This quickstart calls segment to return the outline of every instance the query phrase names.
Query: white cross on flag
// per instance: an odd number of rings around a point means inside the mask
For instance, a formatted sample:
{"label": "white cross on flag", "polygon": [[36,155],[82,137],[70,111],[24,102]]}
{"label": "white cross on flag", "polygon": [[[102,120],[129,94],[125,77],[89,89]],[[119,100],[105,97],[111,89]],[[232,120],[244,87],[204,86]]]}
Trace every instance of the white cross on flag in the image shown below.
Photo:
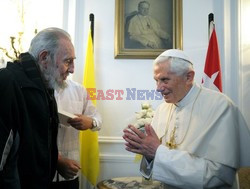
{"label": "white cross on flag", "polygon": [[217,38],[215,30],[215,27],[213,27],[212,33],[210,37],[209,44],[207,52],[206,60],[205,64],[204,73],[202,80],[203,86],[208,88],[222,92],[222,88],[221,71],[220,64],[219,51],[218,47]]}

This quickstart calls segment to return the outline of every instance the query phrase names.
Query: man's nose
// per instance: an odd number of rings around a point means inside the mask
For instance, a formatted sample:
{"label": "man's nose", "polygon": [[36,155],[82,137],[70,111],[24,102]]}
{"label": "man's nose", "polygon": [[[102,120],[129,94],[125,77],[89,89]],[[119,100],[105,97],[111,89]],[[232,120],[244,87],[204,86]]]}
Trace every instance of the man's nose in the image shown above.
{"label": "man's nose", "polygon": [[157,82],[156,87],[157,92],[162,92],[164,89],[164,87],[163,87],[161,82]]}
{"label": "man's nose", "polygon": [[68,68],[68,72],[72,74],[73,72],[74,74],[74,64],[75,63],[71,64],[70,65]]}

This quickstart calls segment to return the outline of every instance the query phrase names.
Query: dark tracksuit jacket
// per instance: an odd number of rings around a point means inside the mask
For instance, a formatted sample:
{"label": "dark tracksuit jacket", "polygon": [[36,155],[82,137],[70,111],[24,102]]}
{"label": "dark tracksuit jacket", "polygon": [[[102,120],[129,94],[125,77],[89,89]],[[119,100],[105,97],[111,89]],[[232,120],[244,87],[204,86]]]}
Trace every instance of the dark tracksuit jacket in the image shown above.
{"label": "dark tracksuit jacket", "polygon": [[[0,163],[3,163],[0,167],[0,188],[3,189],[7,188],[10,189],[14,188],[19,189],[19,181],[22,189],[48,189],[55,173],[58,155],[56,140],[57,136],[58,120],[56,102],[53,94],[53,90],[47,90],[42,79],[38,68],[30,54],[26,53],[20,55],[20,60],[13,63],[8,63],[7,68],[0,70],[0,133],[2,129],[4,132],[0,134]],[[13,134],[13,143],[9,140]],[[5,147],[9,145],[9,149]]]}

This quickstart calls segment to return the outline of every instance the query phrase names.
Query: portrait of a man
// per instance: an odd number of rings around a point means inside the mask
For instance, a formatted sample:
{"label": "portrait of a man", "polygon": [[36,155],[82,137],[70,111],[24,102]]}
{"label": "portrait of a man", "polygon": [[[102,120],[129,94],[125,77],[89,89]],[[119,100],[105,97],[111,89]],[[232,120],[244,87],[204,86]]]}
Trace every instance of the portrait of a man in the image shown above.
{"label": "portrait of a man", "polygon": [[124,13],[125,19],[124,18],[125,23],[124,32],[124,47],[130,49],[166,49],[174,47],[173,46],[173,0],[142,0],[138,1],[132,0],[125,0],[125,9]]}

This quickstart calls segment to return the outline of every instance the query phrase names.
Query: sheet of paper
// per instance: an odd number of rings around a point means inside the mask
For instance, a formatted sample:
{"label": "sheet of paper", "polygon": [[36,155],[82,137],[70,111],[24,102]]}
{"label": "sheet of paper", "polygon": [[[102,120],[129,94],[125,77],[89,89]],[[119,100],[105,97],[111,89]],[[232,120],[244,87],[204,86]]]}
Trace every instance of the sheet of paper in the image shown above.
{"label": "sheet of paper", "polygon": [[67,123],[67,122],[69,118],[74,118],[78,116],[75,115],[70,113],[63,110],[58,109],[58,113],[59,119],[60,124],[62,124],[66,126],[71,126],[71,125]]}

